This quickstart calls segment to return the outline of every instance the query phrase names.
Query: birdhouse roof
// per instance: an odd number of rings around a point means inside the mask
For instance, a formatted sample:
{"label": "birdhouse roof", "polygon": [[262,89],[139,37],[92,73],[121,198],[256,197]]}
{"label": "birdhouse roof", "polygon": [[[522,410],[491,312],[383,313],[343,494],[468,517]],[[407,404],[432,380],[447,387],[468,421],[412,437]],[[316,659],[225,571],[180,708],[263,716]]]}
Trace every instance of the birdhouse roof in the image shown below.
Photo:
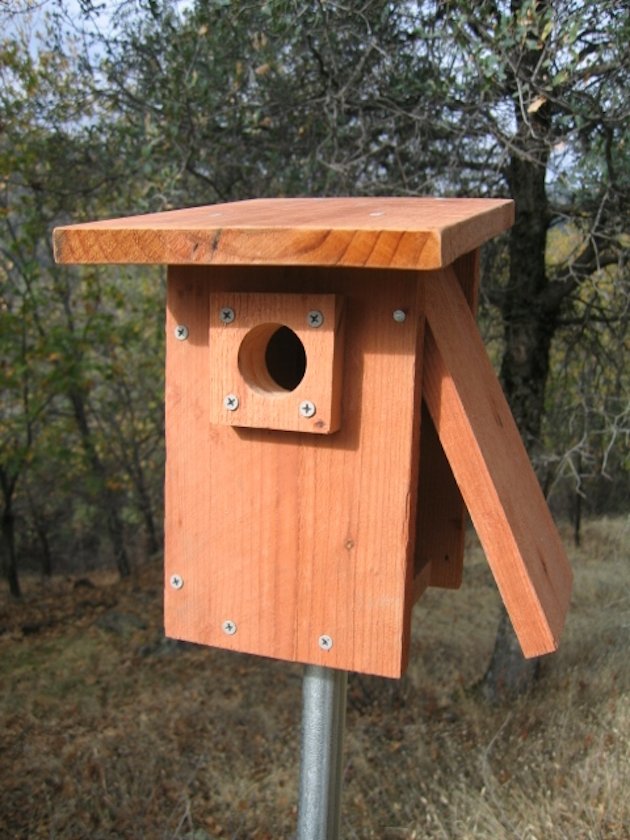
{"label": "birdhouse roof", "polygon": [[474,198],[369,197],[365,198],[297,198],[259,199],[161,212],[60,227],[53,234],[57,262],[71,264],[272,265],[299,265],[410,269],[426,270],[444,267],[510,227],[515,216],[511,200]]}

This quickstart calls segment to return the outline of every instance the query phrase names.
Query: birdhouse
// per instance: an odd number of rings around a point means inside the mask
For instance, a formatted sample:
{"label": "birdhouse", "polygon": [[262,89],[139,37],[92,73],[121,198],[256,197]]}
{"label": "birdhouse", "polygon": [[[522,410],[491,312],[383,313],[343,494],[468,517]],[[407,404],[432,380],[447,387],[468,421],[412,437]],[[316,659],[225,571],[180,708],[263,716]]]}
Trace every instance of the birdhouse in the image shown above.
{"label": "birdhouse", "polygon": [[56,259],[62,263],[155,263],[167,265],[166,367],[165,624],[167,634],[177,639],[289,660],[392,677],[403,674],[408,658],[412,606],[428,586],[458,587],[462,578],[464,515],[467,507],[526,657],[555,650],[568,606],[572,577],[565,553],[475,324],[480,246],[512,225],[513,202],[487,199],[334,198],[252,200],[58,228],[54,233]]}

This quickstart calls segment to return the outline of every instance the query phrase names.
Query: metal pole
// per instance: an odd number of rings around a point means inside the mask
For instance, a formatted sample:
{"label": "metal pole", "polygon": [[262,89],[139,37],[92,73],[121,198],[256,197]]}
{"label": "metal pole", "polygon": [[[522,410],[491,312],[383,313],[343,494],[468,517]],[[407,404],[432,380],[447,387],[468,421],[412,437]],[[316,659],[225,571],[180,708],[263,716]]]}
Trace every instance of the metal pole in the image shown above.
{"label": "metal pole", "polygon": [[346,702],[347,672],[318,666],[305,666],[303,684],[302,746],[299,797],[298,822],[296,840],[338,840],[339,834],[343,744]]}

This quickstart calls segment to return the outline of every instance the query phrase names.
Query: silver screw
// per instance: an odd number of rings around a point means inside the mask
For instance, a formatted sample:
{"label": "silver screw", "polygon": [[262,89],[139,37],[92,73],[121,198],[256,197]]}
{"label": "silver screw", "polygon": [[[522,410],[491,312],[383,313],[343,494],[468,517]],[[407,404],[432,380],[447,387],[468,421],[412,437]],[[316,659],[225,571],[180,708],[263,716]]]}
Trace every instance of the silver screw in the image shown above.
{"label": "silver screw", "polygon": [[307,322],[309,326],[313,328],[317,328],[321,326],[324,321],[324,317],[323,313],[319,310],[312,310],[308,312],[307,318]]}
{"label": "silver screw", "polygon": [[333,644],[332,638],[328,635],[321,635],[318,640],[319,647],[324,651],[328,651],[332,648]]}
{"label": "silver screw", "polygon": [[183,578],[177,574],[173,574],[170,578],[170,584],[172,588],[178,590],[182,588],[184,584]]}
{"label": "silver screw", "polygon": [[174,333],[177,340],[184,341],[188,339],[189,333],[188,327],[182,324],[180,324],[175,327]]}
{"label": "silver screw", "polygon": [[235,313],[233,309],[229,307],[222,307],[220,310],[220,319],[222,323],[227,324],[231,324],[235,319]]}
{"label": "silver screw", "polygon": [[316,413],[316,407],[314,403],[307,400],[300,403],[299,408],[299,412],[302,417],[309,418],[313,417]]}
{"label": "silver screw", "polygon": [[236,411],[239,407],[239,399],[236,395],[232,394],[227,394],[224,399],[224,407],[229,411]]}
{"label": "silver screw", "polygon": [[392,314],[394,321],[398,323],[403,323],[406,319],[407,315],[405,311],[400,309],[395,309]]}
{"label": "silver screw", "polygon": [[225,620],[222,625],[223,632],[227,635],[232,635],[236,634],[237,630],[237,626],[235,622],[230,620]]}

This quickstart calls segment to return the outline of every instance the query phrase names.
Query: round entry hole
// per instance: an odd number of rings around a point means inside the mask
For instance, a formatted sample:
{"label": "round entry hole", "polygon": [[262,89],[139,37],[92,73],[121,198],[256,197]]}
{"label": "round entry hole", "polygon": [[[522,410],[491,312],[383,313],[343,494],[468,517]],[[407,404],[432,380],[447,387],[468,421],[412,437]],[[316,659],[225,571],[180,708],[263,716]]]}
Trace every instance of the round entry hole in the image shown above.
{"label": "round entry hole", "polygon": [[238,363],[241,374],[248,384],[255,390],[269,394],[286,392],[295,390],[304,377],[306,369],[306,355],[304,345],[295,332],[285,325],[271,323],[257,326],[246,335],[239,350]]}

